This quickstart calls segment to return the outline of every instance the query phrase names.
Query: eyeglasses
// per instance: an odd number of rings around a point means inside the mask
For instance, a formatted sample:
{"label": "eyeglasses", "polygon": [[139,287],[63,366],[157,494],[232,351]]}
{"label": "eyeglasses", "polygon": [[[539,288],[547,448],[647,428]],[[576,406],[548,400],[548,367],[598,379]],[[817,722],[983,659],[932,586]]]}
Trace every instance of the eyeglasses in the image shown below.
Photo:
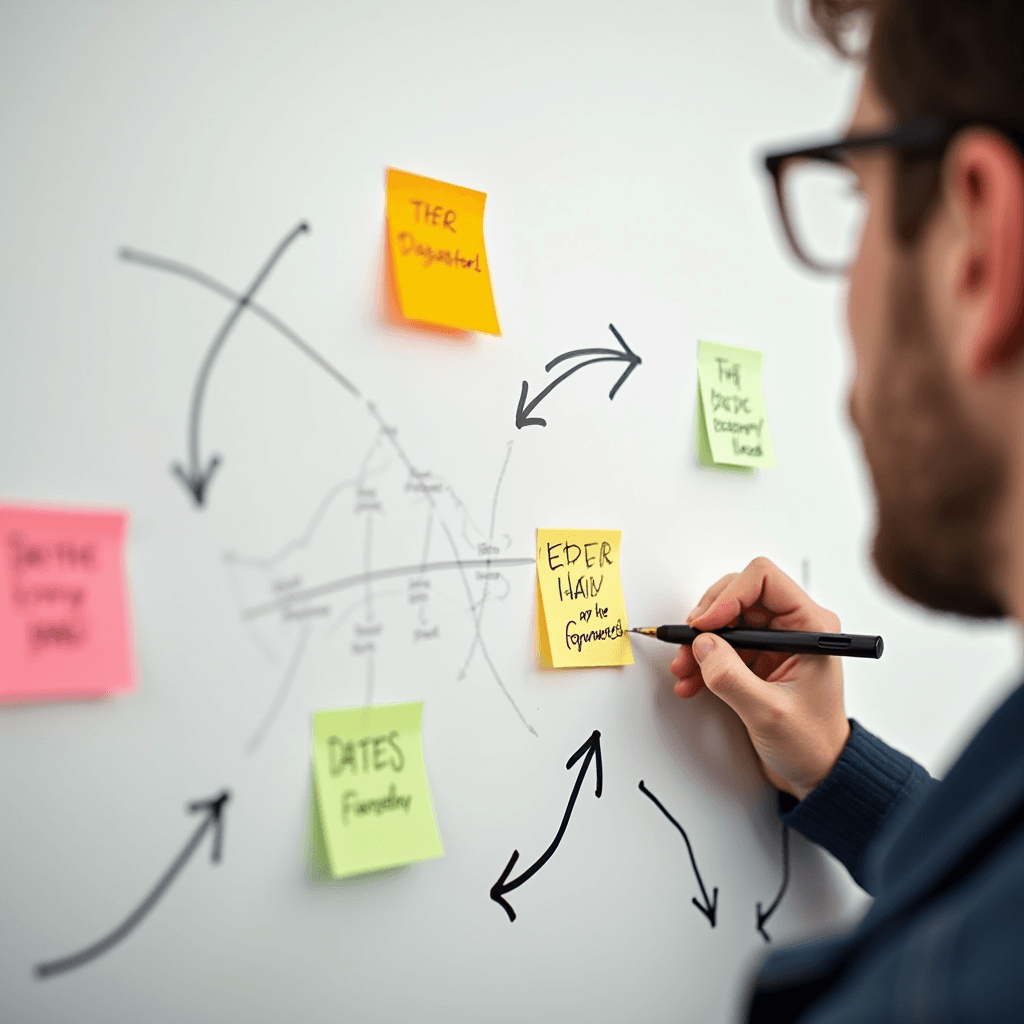
{"label": "eyeglasses", "polygon": [[850,152],[885,147],[926,156],[941,157],[947,144],[959,130],[972,124],[994,128],[1006,136],[1020,153],[1024,153],[1024,130],[1019,124],[982,117],[954,119],[924,118],[908,121],[882,133],[845,136],[831,142],[765,155],[765,166],[772,178],[781,224],[791,248],[799,260],[814,271],[831,274],[846,274],[856,256],[866,211],[866,201],[848,161]]}
{"label": "eyeglasses", "polygon": [[765,166],[772,178],[782,227],[794,254],[810,269],[827,274],[845,274],[855,258],[866,212],[866,201],[856,176],[849,164],[850,152],[886,147],[909,151],[932,151],[938,157],[956,131],[969,122],[949,122],[928,118],[904,123],[882,133],[846,136],[834,141],[766,155]]}

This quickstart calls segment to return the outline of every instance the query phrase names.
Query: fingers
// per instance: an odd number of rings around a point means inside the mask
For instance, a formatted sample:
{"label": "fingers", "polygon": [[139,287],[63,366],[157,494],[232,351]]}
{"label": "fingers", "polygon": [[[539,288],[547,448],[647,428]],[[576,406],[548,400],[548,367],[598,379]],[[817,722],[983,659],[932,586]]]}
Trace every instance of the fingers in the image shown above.
{"label": "fingers", "polygon": [[706,590],[699,602],[686,618],[685,623],[689,624],[709,609],[717,597],[738,574],[730,573],[723,577]]}
{"label": "fingers", "polygon": [[674,686],[674,691],[679,698],[689,699],[695,696],[703,690],[705,686],[703,678],[699,672],[694,675],[689,676],[678,680]]}
{"label": "fingers", "polygon": [[708,602],[708,607],[698,606],[701,611],[689,621],[698,628],[710,630],[722,628],[734,622],[742,615],[746,623],[755,628],[762,628],[770,623],[774,628],[802,630],[839,631],[839,620],[834,614],[816,605],[793,580],[766,558],[755,558],[739,575],[725,578],[725,583]]}
{"label": "fingers", "polygon": [[698,664],[693,656],[691,648],[688,646],[681,646],[675,658],[669,666],[670,670],[676,677],[681,679],[694,674],[699,674],[699,668]]}
{"label": "fingers", "polygon": [[689,646],[682,646],[670,666],[670,670],[677,678],[674,688],[675,693],[680,697],[686,699],[693,697],[703,689],[704,685],[699,666]]}

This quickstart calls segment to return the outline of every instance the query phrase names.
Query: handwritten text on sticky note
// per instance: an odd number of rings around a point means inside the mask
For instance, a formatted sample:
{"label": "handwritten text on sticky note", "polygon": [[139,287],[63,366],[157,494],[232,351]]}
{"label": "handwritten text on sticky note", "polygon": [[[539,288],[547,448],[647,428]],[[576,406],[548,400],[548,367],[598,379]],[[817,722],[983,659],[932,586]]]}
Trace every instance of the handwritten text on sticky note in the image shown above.
{"label": "handwritten text on sticky note", "polygon": [[700,341],[698,355],[698,456],[705,462],[709,453],[714,464],[769,468],[775,465],[774,453],[766,413],[761,380],[762,353],[755,350]]}
{"label": "handwritten text on sticky note", "polygon": [[613,530],[557,530],[539,529],[537,536],[538,610],[538,638],[542,665],[555,668],[624,665],[634,663],[627,632],[628,626],[619,565],[621,532]]}
{"label": "handwritten text on sticky note", "polygon": [[436,823],[423,757],[421,737],[422,702],[395,704],[316,712],[313,717],[313,767],[317,815],[332,874],[336,877],[358,874],[443,856],[443,850]]}
{"label": "handwritten text on sticky note", "polygon": [[485,193],[390,168],[387,172],[387,201],[388,243],[400,308],[405,319],[470,331],[500,334],[484,242],[483,224]]}
{"label": "handwritten text on sticky note", "polygon": [[0,701],[23,701],[100,695],[134,688],[135,674],[124,559],[127,516],[124,512],[81,511],[59,508],[0,505]]}

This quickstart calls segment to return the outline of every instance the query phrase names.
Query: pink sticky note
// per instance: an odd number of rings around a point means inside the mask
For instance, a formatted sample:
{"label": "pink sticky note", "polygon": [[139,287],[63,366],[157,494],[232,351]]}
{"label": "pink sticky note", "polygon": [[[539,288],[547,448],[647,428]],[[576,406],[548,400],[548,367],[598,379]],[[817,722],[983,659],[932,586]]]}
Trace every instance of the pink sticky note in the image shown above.
{"label": "pink sticky note", "polygon": [[25,701],[72,697],[89,697],[132,689],[135,683],[133,643],[129,616],[124,551],[128,515],[124,512],[0,505],[0,701]]}

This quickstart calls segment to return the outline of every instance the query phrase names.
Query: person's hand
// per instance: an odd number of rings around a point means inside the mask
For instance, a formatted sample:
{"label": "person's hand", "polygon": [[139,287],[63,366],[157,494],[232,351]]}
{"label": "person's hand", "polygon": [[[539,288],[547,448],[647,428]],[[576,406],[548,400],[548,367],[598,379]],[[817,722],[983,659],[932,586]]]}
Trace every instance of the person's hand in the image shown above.
{"label": "person's hand", "polygon": [[[851,733],[844,709],[841,659],[833,656],[793,655],[768,652],[738,652],[718,637],[702,633],[691,646],[683,646],[670,667],[677,680],[674,691],[682,698],[694,697],[705,686],[733,708],[744,723],[769,783],[801,800],[831,772]],[[739,574],[729,574],[711,587],[685,621],[696,628],[710,630],[731,626],[826,632],[840,632],[838,616],[814,603],[794,582],[766,558],[757,558]]]}

